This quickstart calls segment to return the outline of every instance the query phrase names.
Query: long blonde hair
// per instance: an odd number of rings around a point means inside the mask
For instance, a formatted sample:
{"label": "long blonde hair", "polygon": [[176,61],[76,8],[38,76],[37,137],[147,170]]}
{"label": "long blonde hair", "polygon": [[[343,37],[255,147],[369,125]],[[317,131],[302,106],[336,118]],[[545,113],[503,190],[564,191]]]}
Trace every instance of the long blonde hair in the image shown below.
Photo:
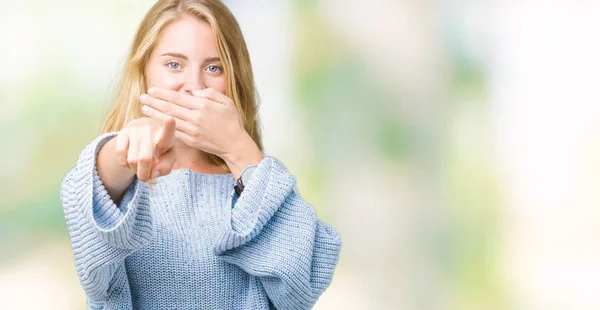
{"label": "long blonde hair", "polygon": [[[211,25],[216,39],[219,55],[222,61],[227,79],[226,95],[231,98],[234,102],[247,132],[262,151],[263,147],[261,139],[260,124],[257,112],[259,104],[255,88],[251,64],[245,41],[239,26],[235,18],[228,8],[219,0],[159,0],[148,12],[139,26],[133,42],[120,80],[117,86],[114,103],[110,109],[101,129],[101,133],[119,131],[134,119],[144,117],[141,111],[140,95],[146,92],[144,73],[145,67],[153,49],[157,43],[159,35],[166,25],[183,13],[191,14],[207,22]],[[208,154],[211,160],[225,170],[230,171],[224,160],[213,154]]]}

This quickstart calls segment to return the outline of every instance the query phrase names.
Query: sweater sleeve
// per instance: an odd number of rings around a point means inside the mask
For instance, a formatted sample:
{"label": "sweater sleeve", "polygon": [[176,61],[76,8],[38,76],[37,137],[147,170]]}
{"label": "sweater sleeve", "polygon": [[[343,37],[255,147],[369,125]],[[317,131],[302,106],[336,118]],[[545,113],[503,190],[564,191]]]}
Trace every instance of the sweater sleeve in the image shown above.
{"label": "sweater sleeve", "polygon": [[149,201],[149,191],[148,184],[134,180],[127,189],[118,207],[113,201],[108,194],[98,174],[96,166],[96,157],[101,147],[117,135],[116,131],[99,136],[82,151],[75,167],[69,171],[62,181],[60,191],[60,198],[63,208],[71,241],[77,273],[90,303],[101,302],[107,298],[114,283],[113,278],[118,268],[123,264],[126,257],[149,242],[152,238],[152,219]]}
{"label": "sweater sleeve", "polygon": [[215,245],[215,253],[220,259],[238,266],[251,275],[259,277],[268,296],[277,309],[310,309],[332,281],[333,273],[338,261],[341,245],[340,236],[332,227],[317,218],[315,209],[299,195],[295,186],[295,179],[281,162],[272,157],[268,156],[262,160],[239,198],[234,194],[228,199],[232,206],[231,220],[226,226],[222,235]]}

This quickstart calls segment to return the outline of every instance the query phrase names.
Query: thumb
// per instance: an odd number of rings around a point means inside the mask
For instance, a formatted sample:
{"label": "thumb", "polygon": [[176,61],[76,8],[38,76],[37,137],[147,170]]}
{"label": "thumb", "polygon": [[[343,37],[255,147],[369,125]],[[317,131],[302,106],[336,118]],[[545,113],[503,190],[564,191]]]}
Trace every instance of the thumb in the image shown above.
{"label": "thumb", "polygon": [[160,157],[152,169],[152,179],[157,177],[166,175],[170,173],[172,169],[176,159],[176,152],[172,149],[164,153]]}

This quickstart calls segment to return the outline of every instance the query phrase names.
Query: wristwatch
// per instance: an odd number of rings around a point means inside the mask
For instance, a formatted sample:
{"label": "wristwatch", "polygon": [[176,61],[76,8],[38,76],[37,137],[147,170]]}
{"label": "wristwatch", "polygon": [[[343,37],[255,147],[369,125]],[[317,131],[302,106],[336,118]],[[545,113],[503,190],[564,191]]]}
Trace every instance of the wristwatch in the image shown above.
{"label": "wristwatch", "polygon": [[249,182],[250,178],[254,171],[257,167],[256,165],[250,165],[243,169],[241,174],[239,178],[238,178],[235,186],[234,187],[235,191],[239,197],[240,194],[241,196],[242,191],[244,190],[245,186]]}

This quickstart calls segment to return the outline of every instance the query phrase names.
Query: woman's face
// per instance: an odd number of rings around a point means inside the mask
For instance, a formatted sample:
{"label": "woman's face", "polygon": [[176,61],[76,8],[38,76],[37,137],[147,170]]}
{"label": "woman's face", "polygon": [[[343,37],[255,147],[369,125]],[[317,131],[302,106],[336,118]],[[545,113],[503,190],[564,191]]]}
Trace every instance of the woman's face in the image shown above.
{"label": "woman's face", "polygon": [[165,27],[162,32],[145,68],[145,80],[148,88],[155,87],[190,93],[194,90],[200,90],[206,88],[213,88],[225,94],[226,88],[226,78],[216,45],[215,39],[212,28],[209,23],[187,14],[183,14]]}

